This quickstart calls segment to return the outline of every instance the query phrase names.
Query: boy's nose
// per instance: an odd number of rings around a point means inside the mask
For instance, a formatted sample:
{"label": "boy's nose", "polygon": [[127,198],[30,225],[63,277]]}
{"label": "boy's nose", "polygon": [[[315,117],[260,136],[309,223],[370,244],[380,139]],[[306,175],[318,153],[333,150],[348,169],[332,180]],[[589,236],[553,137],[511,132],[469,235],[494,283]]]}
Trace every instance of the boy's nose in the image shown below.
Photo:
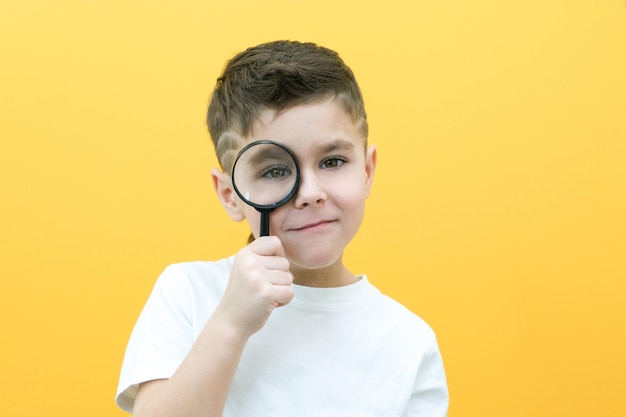
{"label": "boy's nose", "polygon": [[327,200],[327,196],[322,181],[314,173],[308,172],[301,172],[300,183],[295,196],[295,207],[305,207],[320,204]]}

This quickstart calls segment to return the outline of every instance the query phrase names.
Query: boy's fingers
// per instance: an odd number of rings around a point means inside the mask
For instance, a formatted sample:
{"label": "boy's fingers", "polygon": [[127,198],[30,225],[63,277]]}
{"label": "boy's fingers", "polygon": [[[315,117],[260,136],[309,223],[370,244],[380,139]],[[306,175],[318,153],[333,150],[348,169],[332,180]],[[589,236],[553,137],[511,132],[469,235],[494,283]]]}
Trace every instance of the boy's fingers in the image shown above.
{"label": "boy's fingers", "polygon": [[249,249],[258,255],[265,256],[269,256],[273,255],[280,256],[285,256],[284,249],[281,242],[279,238],[275,236],[265,236],[257,239],[248,245]]}
{"label": "boy's fingers", "polygon": [[275,300],[278,306],[283,306],[287,304],[292,300],[294,296],[294,292],[293,287],[289,286],[275,286]]}
{"label": "boy's fingers", "polygon": [[273,271],[272,273],[268,274],[267,278],[268,282],[276,286],[290,286],[293,282],[293,276],[290,272],[286,271]]}
{"label": "boy's fingers", "polygon": [[269,256],[261,258],[261,261],[264,267],[270,270],[283,271],[288,272],[290,267],[289,261],[285,258],[280,256]]}

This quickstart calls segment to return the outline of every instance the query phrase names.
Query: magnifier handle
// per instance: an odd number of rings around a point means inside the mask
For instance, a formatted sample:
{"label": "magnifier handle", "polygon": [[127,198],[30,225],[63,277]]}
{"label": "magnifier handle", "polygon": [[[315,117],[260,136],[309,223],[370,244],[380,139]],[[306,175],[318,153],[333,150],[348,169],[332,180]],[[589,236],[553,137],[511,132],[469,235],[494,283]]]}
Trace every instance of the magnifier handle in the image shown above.
{"label": "magnifier handle", "polygon": [[265,236],[269,236],[269,213],[271,213],[267,210],[263,210],[259,213],[261,214],[260,219],[260,235],[261,237]]}

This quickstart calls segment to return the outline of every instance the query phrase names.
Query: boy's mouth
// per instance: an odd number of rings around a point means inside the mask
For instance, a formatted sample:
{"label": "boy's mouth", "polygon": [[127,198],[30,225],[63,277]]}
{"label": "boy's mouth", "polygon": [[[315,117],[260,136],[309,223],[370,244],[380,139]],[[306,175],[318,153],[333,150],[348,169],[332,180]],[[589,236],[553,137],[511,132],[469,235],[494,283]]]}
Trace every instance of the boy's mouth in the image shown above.
{"label": "boy's mouth", "polygon": [[303,231],[314,230],[319,229],[334,222],[334,220],[319,220],[321,221],[317,221],[305,224],[305,225],[293,228],[292,230],[295,231]]}

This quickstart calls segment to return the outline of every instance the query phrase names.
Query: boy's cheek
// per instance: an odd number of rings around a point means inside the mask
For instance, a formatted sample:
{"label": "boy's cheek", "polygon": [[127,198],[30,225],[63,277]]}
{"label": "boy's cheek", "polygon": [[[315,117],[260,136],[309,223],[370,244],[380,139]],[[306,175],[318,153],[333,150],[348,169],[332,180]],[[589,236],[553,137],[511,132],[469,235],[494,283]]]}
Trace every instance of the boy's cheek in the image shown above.
{"label": "boy's cheek", "polygon": [[[260,228],[260,214],[257,210],[253,208],[248,206],[247,209],[242,210],[243,215],[249,226],[254,235],[257,236]],[[272,224],[272,217],[270,214],[270,228]]]}

